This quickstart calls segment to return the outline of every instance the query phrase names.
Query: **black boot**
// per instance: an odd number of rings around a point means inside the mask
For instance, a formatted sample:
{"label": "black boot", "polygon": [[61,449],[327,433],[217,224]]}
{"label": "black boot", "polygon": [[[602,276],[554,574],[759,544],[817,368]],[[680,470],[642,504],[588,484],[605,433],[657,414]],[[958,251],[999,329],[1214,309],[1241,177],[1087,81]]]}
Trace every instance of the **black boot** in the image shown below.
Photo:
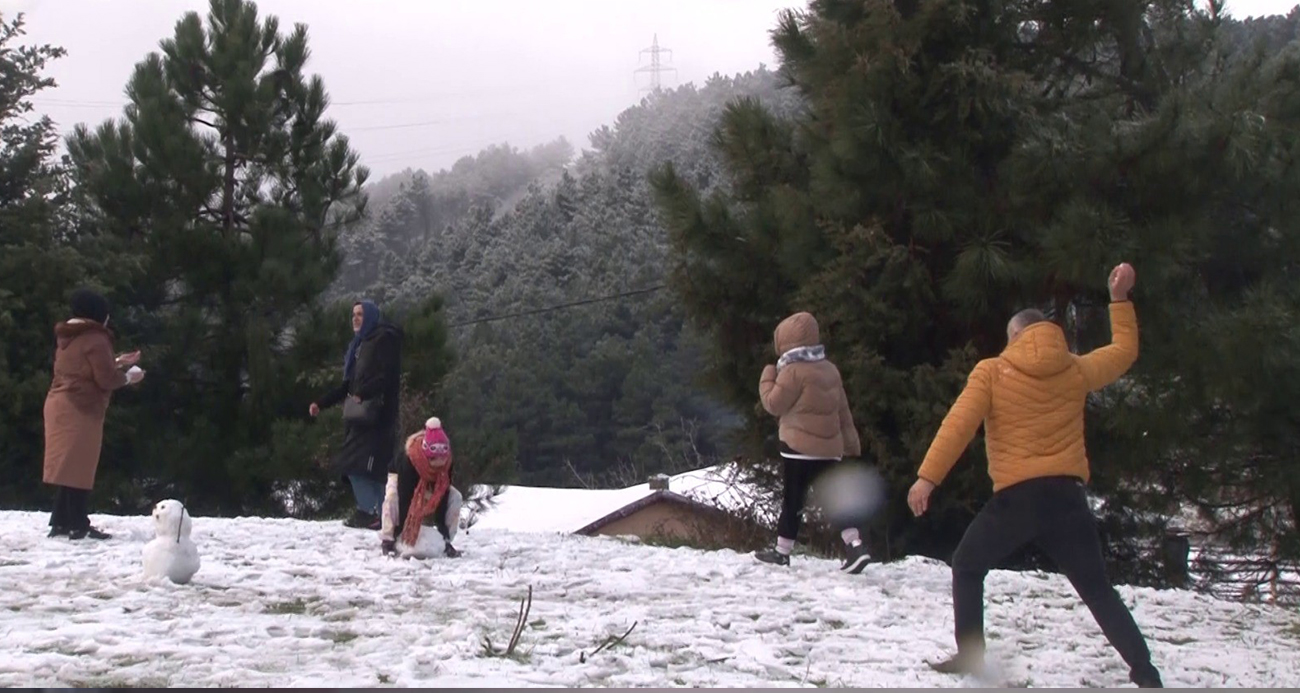
{"label": "black boot", "polygon": [[445,556],[449,558],[455,558],[459,557],[463,554],[458,550],[449,542],[445,542],[445,546],[444,551]]}
{"label": "black boot", "polygon": [[354,511],[353,515],[343,522],[344,526],[351,528],[380,530],[381,520],[379,516],[359,510]]}
{"label": "black boot", "polygon": [[111,535],[96,528],[92,527],[82,529],[70,530],[68,536],[70,540],[79,540],[88,537],[95,540],[106,540],[111,538]]}
{"label": "black boot", "polygon": [[51,538],[69,535],[70,530],[68,528],[59,526],[51,526],[47,537]]}
{"label": "black boot", "polygon": [[1143,667],[1137,667],[1131,670],[1130,675],[1130,680],[1140,688],[1163,688],[1163,682],[1157,669],[1152,665],[1149,664]]}

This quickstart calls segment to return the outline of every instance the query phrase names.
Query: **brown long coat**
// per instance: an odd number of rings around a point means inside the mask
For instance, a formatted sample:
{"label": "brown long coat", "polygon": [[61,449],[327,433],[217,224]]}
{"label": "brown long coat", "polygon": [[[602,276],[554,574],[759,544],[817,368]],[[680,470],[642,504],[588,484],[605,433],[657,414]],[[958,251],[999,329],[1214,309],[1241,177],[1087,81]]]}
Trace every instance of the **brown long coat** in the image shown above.
{"label": "brown long coat", "polygon": [[113,391],[127,384],[127,376],[115,363],[111,333],[106,327],[91,321],[75,319],[55,326],[57,343],[52,382],[44,407],[45,442],[43,479],[45,483],[87,490],[93,488],[102,446],[104,420]]}

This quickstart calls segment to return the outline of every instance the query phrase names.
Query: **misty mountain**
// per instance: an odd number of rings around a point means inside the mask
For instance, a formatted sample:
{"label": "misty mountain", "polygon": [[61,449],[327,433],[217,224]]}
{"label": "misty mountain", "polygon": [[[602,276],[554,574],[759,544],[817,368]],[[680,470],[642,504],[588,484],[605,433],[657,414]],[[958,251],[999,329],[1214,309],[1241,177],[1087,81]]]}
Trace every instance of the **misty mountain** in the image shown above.
{"label": "misty mountain", "polygon": [[742,95],[756,98],[785,114],[799,107],[797,95],[781,89],[777,75],[764,69],[734,77],[713,76],[706,84],[653,93],[590,135],[589,147],[575,159],[564,139],[525,152],[501,144],[439,172],[409,171],[377,182],[371,191],[370,219],[342,237],[343,269],[330,294],[335,298],[368,297],[395,311],[437,293],[444,298],[458,360],[437,396],[465,454],[516,458],[521,480],[534,483],[573,484],[577,476],[631,469],[640,475],[722,454],[726,433],[739,418],[706,394],[697,381],[705,356],[703,344],[663,285],[669,249],[666,235],[653,208],[645,174],[668,160],[705,188],[728,184],[710,142],[725,105]]}

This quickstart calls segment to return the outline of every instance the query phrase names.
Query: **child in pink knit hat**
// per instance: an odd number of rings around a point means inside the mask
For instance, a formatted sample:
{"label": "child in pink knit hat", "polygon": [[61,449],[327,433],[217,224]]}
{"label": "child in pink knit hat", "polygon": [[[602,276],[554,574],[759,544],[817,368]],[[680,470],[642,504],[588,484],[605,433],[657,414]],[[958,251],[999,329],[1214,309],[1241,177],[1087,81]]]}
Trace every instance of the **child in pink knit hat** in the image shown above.
{"label": "child in pink knit hat", "polygon": [[439,418],[433,417],[426,421],[425,430],[408,436],[405,447],[406,464],[401,465],[398,473],[390,473],[384,507],[381,535],[384,553],[396,554],[399,543],[405,551],[415,547],[422,527],[428,524],[435,525],[444,538],[444,552],[449,558],[461,555],[451,544],[459,517],[459,493],[449,484],[452,458],[450,442]]}

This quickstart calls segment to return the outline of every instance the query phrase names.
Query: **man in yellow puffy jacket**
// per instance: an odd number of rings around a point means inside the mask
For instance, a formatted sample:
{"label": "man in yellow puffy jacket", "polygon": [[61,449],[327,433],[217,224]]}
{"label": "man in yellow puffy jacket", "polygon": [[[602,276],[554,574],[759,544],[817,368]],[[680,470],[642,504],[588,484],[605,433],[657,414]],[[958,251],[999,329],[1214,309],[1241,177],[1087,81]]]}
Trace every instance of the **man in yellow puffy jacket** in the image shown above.
{"label": "man in yellow puffy jacket", "polygon": [[1043,550],[1071,582],[1109,640],[1130,667],[1130,679],[1141,687],[1163,687],[1158,670],[1154,666],[1144,637],[1107,577],[1096,525],[1083,488],[1090,475],[1084,439],[1084,412],[1087,395],[1118,380],[1138,359],[1138,322],[1129,295],[1136,279],[1132,266],[1121,262],[1109,276],[1112,343],[1080,357],[1070,352],[1062,329],[1035,310],[1021,311],[1008,323],[1008,345],[999,356],[978,362],[935,436],[908,496],[909,507],[917,517],[927,511],[932,490],[943,481],[982,424],[994,495],[974,519],[952,557],[954,619],[958,653],[950,659],[930,666],[943,673],[979,673],[984,660],[983,583],[987,572],[1019,548],[1031,542]]}

